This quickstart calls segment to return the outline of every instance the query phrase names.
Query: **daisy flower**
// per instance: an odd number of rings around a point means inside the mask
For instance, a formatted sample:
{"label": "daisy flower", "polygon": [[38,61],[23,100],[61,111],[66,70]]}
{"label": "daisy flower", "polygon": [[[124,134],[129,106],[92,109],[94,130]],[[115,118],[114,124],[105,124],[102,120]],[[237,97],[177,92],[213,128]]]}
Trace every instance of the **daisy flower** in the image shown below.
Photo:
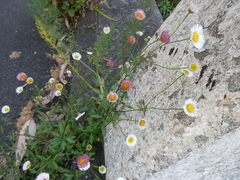
{"label": "daisy flower", "polygon": [[187,100],[186,100],[184,105],[183,107],[185,114],[186,114],[191,117],[196,117],[197,115],[197,110],[198,112],[197,106],[197,102],[192,100],[193,99],[189,99]]}
{"label": "daisy flower", "polygon": [[26,170],[30,168],[31,166],[31,165],[30,161],[26,161],[23,165],[22,170]]}
{"label": "daisy flower", "polygon": [[182,69],[181,68],[181,72],[183,72],[185,76],[190,77],[194,76],[193,75],[193,72],[190,71],[186,68]]}
{"label": "daisy flower", "polygon": [[75,119],[76,121],[80,118],[86,113],[84,112],[82,113],[78,113],[78,115]]}
{"label": "daisy flower", "polygon": [[116,93],[110,92],[106,97],[106,99],[110,102],[116,102],[118,99],[118,94]]}
{"label": "daisy flower", "polygon": [[57,83],[59,84],[55,84],[57,85],[55,86],[57,90],[62,90],[63,89],[63,85],[61,83]]}
{"label": "daisy flower", "polygon": [[48,82],[51,83],[52,83],[56,80],[54,78],[50,78]]}
{"label": "daisy flower", "polygon": [[10,111],[10,107],[8,105],[4,105],[6,106],[3,106],[1,110],[2,114],[5,114],[9,112]]}
{"label": "daisy flower", "polygon": [[145,12],[141,9],[137,9],[134,13],[135,18],[138,20],[144,20],[146,17]]}
{"label": "daisy flower", "polygon": [[19,73],[18,73],[16,77],[19,81],[23,81],[27,79],[27,77],[26,73],[22,72],[21,72]]}
{"label": "daisy flower", "polygon": [[92,145],[88,144],[86,147],[87,152],[88,151],[92,150]]}
{"label": "daisy flower", "polygon": [[110,28],[111,27],[107,26],[103,28],[103,30],[105,34],[109,34],[110,32]]}
{"label": "daisy flower", "polygon": [[61,94],[62,94],[60,90],[56,90],[58,91],[55,91],[55,96],[61,96]]}
{"label": "daisy flower", "polygon": [[128,61],[124,64],[128,69],[130,67],[130,63]]}
{"label": "daisy flower", "polygon": [[102,165],[103,166],[99,166],[99,171],[101,174],[105,174],[106,172],[106,167]]}
{"label": "daisy flower", "polygon": [[189,13],[197,13],[199,9],[198,8],[195,4],[191,2],[189,6],[189,11],[188,9]]}
{"label": "daisy flower", "polygon": [[137,141],[137,139],[135,135],[131,134],[127,136],[126,140],[126,144],[130,147],[132,147],[136,145]]}
{"label": "daisy flower", "polygon": [[16,93],[20,94],[21,93],[23,92],[23,87],[21,86],[16,88]]}
{"label": "daisy flower", "polygon": [[41,173],[37,176],[36,180],[49,180],[49,174],[47,173]]}
{"label": "daisy flower", "polygon": [[204,37],[203,31],[203,27],[201,25],[197,24],[198,25],[194,25],[191,29],[191,39],[193,43],[193,44],[196,48],[201,49],[203,46],[205,42]]}
{"label": "daisy flower", "polygon": [[34,81],[32,77],[28,77],[26,81],[27,83],[28,84],[32,84]]}
{"label": "daisy flower", "polygon": [[143,32],[141,31],[137,31],[136,34],[140,36],[144,35],[143,34]]}
{"label": "daisy flower", "polygon": [[170,42],[170,36],[167,31],[163,31],[160,36],[160,40],[161,42],[166,43]]}
{"label": "daisy flower", "polygon": [[113,67],[114,65],[114,61],[111,59],[109,59],[107,63],[108,66]]}
{"label": "daisy flower", "polygon": [[135,44],[136,40],[136,38],[132,35],[131,34],[128,38],[129,43],[134,44]]}
{"label": "daisy flower", "polygon": [[122,177],[118,177],[117,180],[126,180],[126,179]]}
{"label": "daisy flower", "polygon": [[122,81],[120,85],[121,89],[124,90],[128,90],[132,87],[132,83],[129,79],[126,79],[122,80]]}
{"label": "daisy flower", "polygon": [[198,62],[194,62],[190,64],[188,68],[191,72],[196,73],[200,72],[201,68],[201,66]]}
{"label": "daisy flower", "polygon": [[144,119],[140,119],[138,122],[138,126],[140,130],[142,130],[146,128],[147,126],[147,121]]}
{"label": "daisy flower", "polygon": [[72,75],[72,72],[69,70],[66,71],[66,72],[69,77],[73,76]]}
{"label": "daisy flower", "polygon": [[80,60],[82,56],[81,55],[81,54],[77,52],[73,52],[75,53],[72,53],[72,56],[74,60]]}
{"label": "daisy flower", "polygon": [[68,83],[67,82],[66,80],[63,80],[63,83],[64,85]]}
{"label": "daisy flower", "polygon": [[79,169],[82,170],[86,171],[90,166],[89,157],[88,155],[81,155],[83,156],[79,156],[77,163]]}

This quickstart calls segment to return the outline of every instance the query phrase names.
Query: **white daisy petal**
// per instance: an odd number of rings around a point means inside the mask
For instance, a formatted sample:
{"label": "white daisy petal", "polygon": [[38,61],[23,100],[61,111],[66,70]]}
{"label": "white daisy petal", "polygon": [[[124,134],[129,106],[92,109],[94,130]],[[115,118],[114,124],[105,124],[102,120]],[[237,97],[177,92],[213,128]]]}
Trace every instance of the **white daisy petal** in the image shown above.
{"label": "white daisy petal", "polygon": [[137,137],[135,135],[131,134],[127,136],[126,140],[126,144],[130,147],[132,147],[136,145],[137,141]]}
{"label": "white daisy petal", "polygon": [[147,121],[144,117],[142,120],[141,118],[138,122],[138,126],[140,130],[142,130],[146,128],[148,123],[147,122]]}
{"label": "white daisy petal", "polygon": [[72,56],[74,60],[80,60],[82,56],[81,55],[81,54],[77,52],[73,52],[75,53],[72,53]]}
{"label": "white daisy petal", "polygon": [[205,42],[203,31],[203,27],[201,25],[198,24],[194,25],[191,29],[191,41],[192,41],[194,46],[199,49],[203,49],[202,48]]}
{"label": "white daisy petal", "polygon": [[[194,75],[193,72],[189,71],[188,68],[184,68],[180,70],[182,71],[180,72],[184,73],[184,75],[188,77],[192,77]],[[185,67],[187,66],[182,66]],[[182,67],[181,66],[181,68],[182,68]]]}
{"label": "white daisy petal", "polygon": [[16,88],[16,93],[20,94],[21,93],[23,92],[23,87],[21,86]]}
{"label": "white daisy petal", "polygon": [[197,115],[198,110],[197,107],[197,102],[192,100],[193,99],[190,99],[186,100],[184,105],[183,107],[185,114],[186,114],[191,117],[196,117]]}
{"label": "white daisy petal", "polygon": [[26,170],[30,168],[31,166],[31,165],[30,161],[26,161],[23,165],[22,170]]}
{"label": "white daisy petal", "polygon": [[7,105],[6,105],[2,107],[1,112],[4,114],[8,113],[10,111],[10,107]]}

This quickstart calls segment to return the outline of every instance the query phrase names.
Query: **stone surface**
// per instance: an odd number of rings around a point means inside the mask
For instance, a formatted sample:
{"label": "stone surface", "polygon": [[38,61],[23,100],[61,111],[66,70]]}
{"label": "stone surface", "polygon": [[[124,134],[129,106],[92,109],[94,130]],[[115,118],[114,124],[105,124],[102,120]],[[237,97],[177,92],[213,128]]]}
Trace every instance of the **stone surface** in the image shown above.
{"label": "stone surface", "polygon": [[[114,46],[118,43],[120,30],[121,28],[121,32],[123,27],[128,28],[125,24],[127,19],[130,15],[134,20],[133,15],[134,11],[140,7],[144,6],[149,8],[150,12],[149,16],[142,30],[144,34],[140,39],[138,44],[137,49],[142,48],[144,43],[144,37],[151,36],[155,33],[162,23],[162,18],[154,0],[126,0],[126,3],[119,0],[107,0],[107,5],[103,3],[99,5],[99,9],[107,15],[112,18],[116,19],[115,28],[110,30],[114,32],[111,45]],[[95,11],[88,11],[83,19],[79,19],[76,35],[76,45],[75,50],[81,53],[82,57],[82,61],[89,65],[87,55],[87,51],[92,51],[88,48],[93,48],[95,41],[96,43],[97,36],[103,33],[103,27],[109,26],[114,22],[101,15]],[[81,96],[83,92],[88,94],[94,96],[94,95],[80,79],[74,74],[72,79],[71,94],[77,96]],[[79,62],[73,62],[76,69],[78,69],[80,74],[93,86],[92,80],[94,77],[92,73]],[[127,61],[127,58],[123,59],[117,59],[118,48],[115,48],[114,50],[107,52],[109,56],[105,58],[112,58],[114,61],[115,67]],[[102,148],[99,144],[95,157],[96,161],[91,163],[101,166],[100,165],[104,164],[104,160],[100,158],[104,156],[104,152],[100,150]],[[96,177],[90,172],[92,171],[87,171],[85,175],[81,179],[93,179]],[[95,172],[101,179],[105,179],[105,175],[101,175]],[[104,62],[102,67],[106,66],[106,62]],[[82,123],[84,123],[84,119],[82,117]],[[123,39],[120,41],[128,41]],[[145,4],[142,3],[145,2]]]}
{"label": "stone surface", "polygon": [[[168,108],[182,108],[186,99],[190,98],[197,101],[199,112],[196,118],[189,117],[182,111],[170,110],[172,111],[148,110],[145,116],[148,121],[148,127],[144,130],[139,130],[136,123],[125,121],[119,123],[120,128],[114,128],[109,124],[105,138],[105,161],[108,169],[107,180],[113,180],[120,176],[129,180],[148,179],[156,180],[161,179],[173,180],[178,179],[240,179],[239,160],[238,156],[240,144],[236,142],[239,134],[240,118],[240,88],[239,83],[240,63],[240,35],[240,2],[236,0],[227,1],[223,0],[216,1],[212,0],[207,1],[195,0],[193,1],[199,8],[199,13],[190,15],[178,30],[171,38],[172,41],[190,37],[190,30],[193,25],[202,24],[206,42],[202,50],[196,49],[190,41],[185,41],[166,45],[155,53],[149,60],[166,67],[178,67],[199,61],[203,67],[201,73],[189,78],[184,76],[150,103],[149,107]],[[135,108],[143,100],[147,102],[159,92],[181,75],[180,71],[167,70],[147,63],[146,67],[137,70],[136,79],[133,83],[133,88],[128,92],[129,98],[126,102]],[[160,33],[165,30],[172,33],[187,13],[190,1],[182,0],[172,14],[162,25],[153,37],[151,42],[158,38]],[[131,148],[126,145],[124,134],[136,134],[138,140],[136,146]],[[145,117],[142,112],[128,112],[121,118],[138,120]],[[145,54],[158,46],[155,44],[147,49]]]}

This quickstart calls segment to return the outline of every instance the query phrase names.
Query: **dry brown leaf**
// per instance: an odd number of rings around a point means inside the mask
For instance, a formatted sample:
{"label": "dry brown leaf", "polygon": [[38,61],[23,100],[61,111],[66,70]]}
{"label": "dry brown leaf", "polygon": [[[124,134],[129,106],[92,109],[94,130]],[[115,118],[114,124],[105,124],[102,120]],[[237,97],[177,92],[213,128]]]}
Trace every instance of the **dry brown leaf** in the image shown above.
{"label": "dry brown leaf", "polygon": [[21,129],[26,122],[30,119],[32,119],[33,115],[33,110],[32,112],[33,104],[30,100],[27,105],[25,105],[27,106],[23,108],[21,113],[20,114],[20,118],[18,118],[17,124],[17,128],[20,129]]}
{"label": "dry brown leaf", "polygon": [[[23,127],[20,131],[17,144],[17,148],[15,152],[16,158],[15,166],[19,166],[20,163],[26,151],[27,145],[27,144],[26,140],[30,138],[35,136],[36,132],[36,124],[34,120],[32,119],[29,120],[25,123]],[[30,137],[25,136],[25,131],[26,133],[28,129],[28,135],[29,133]]]}
{"label": "dry brown leaf", "polygon": [[18,51],[13,51],[9,57],[12,59],[17,58],[19,58],[22,52]]}

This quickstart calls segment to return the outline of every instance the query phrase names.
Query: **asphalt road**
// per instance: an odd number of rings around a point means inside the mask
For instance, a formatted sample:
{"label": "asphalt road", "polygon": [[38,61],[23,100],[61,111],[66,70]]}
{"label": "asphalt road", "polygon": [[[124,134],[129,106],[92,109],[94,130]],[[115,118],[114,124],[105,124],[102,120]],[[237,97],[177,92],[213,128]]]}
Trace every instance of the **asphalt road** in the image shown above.
{"label": "asphalt road", "polygon": [[[41,89],[48,80],[50,76],[50,69],[53,65],[54,61],[46,57],[46,53],[52,53],[52,51],[44,40],[40,36],[34,24],[34,20],[28,12],[24,0],[21,1],[17,0],[1,0],[0,13],[1,16],[0,21],[0,61],[0,109],[5,105],[9,105],[11,109],[9,113],[5,114],[0,113],[0,124],[4,129],[4,133],[0,133],[0,146],[4,142],[8,142],[6,135],[14,131],[16,127],[17,119],[21,110],[27,103],[31,99],[34,92],[34,85],[37,85]],[[25,72],[26,74],[34,79],[34,84],[26,86],[21,94],[16,94],[16,88],[26,83],[17,80],[16,75],[20,72]],[[20,56],[17,58],[9,58],[13,51],[19,52]]]}

